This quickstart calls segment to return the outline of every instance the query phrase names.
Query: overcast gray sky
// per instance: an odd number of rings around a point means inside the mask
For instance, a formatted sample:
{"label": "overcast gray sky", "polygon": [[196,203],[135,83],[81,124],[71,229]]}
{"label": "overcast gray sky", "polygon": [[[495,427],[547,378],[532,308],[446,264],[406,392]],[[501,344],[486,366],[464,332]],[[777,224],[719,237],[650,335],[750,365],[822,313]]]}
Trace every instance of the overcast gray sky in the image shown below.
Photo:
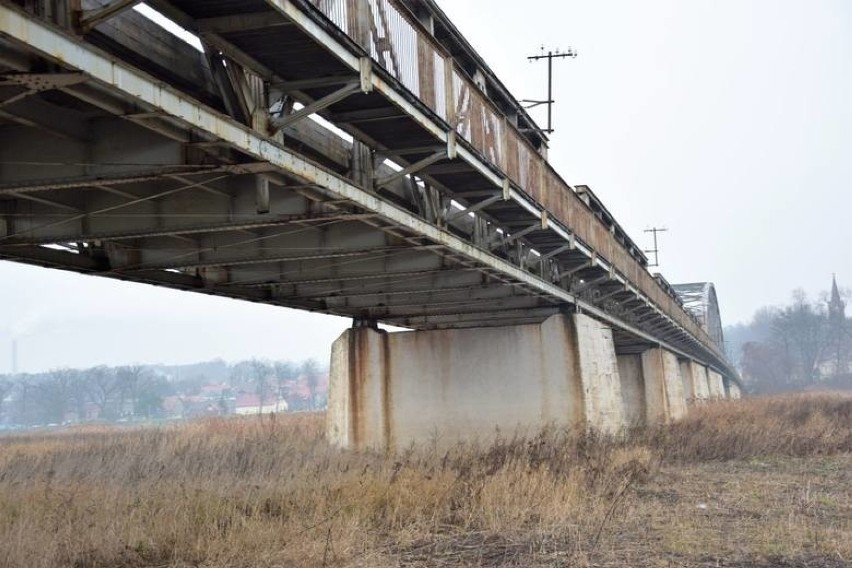
{"label": "overcast gray sky", "polygon": [[[852,257],[846,248],[852,241],[852,62],[852,3],[843,0],[611,1],[525,0],[523,15],[510,12],[519,2],[504,0],[439,0],[443,8],[518,98],[545,98],[545,64],[525,61],[541,47],[579,50],[579,58],[556,63],[555,122],[550,158],[567,182],[590,185],[638,243],[649,248],[650,240],[643,230],[654,225],[670,229],[661,236],[661,271],[671,283],[710,280],[717,284],[725,324],[747,320],[758,306],[787,302],[793,289],[801,287],[812,296],[827,288],[835,271],[842,285],[852,285]],[[19,336],[20,370],[35,371],[53,367],[138,362],[187,362],[218,357],[230,360],[252,357],[327,359],[331,342],[349,323],[342,319],[0,262],[0,373],[10,368],[10,338]]]}

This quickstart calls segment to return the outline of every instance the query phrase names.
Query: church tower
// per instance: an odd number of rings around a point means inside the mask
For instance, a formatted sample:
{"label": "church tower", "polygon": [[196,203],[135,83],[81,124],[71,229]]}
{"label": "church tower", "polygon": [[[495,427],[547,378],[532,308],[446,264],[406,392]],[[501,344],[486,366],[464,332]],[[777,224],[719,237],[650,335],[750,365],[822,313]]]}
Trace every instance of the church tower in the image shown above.
{"label": "church tower", "polygon": [[834,372],[837,374],[845,374],[847,370],[847,362],[845,357],[845,353],[847,344],[847,335],[845,309],[845,304],[841,298],[837,284],[835,275],[833,274],[831,295],[828,304],[828,320],[831,345],[834,352],[832,353],[834,366]]}
{"label": "church tower", "polygon": [[828,304],[828,309],[829,321],[833,328],[838,324],[842,327],[845,322],[845,304],[841,299],[836,280],[836,275],[833,275],[832,282],[832,287],[830,300]]}

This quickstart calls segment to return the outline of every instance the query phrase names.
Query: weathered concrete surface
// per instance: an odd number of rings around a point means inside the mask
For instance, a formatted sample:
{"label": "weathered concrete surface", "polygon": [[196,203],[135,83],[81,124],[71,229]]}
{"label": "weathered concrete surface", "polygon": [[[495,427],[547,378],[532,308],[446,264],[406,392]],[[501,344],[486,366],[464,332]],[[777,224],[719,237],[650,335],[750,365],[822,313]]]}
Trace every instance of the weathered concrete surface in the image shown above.
{"label": "weathered concrete surface", "polygon": [[642,354],[642,370],[645,383],[647,418],[647,424],[667,423],[685,417],[687,410],[679,364],[676,356],[667,350],[659,348],[650,348]]}
{"label": "weathered concrete surface", "polygon": [[693,401],[706,401],[709,397],[709,389],[707,373],[707,368],[693,360],[690,364],[690,370],[693,387]]}
{"label": "weathered concrete surface", "polygon": [[668,423],[686,416],[688,399],[725,398],[722,376],[694,362],[681,360],[666,349],[652,348],[639,355],[616,355],[611,329],[593,318],[579,314],[553,316],[542,323],[507,327],[400,332],[390,333],[368,328],[349,329],[333,344],[328,419],[328,437],[334,445],[352,448],[403,448],[414,442],[452,443],[458,440],[491,440],[497,433],[533,432],[547,425],[590,428],[614,434],[634,425]]}
{"label": "weathered concrete surface", "polygon": [[621,384],[621,389],[624,417],[624,421],[627,427],[645,424],[647,412],[645,397],[645,386],[642,368],[642,357],[637,354],[617,355],[617,361]]}
{"label": "weathered concrete surface", "polygon": [[387,352],[387,334],[373,330],[348,329],[332,344],[331,364],[332,373],[329,387],[329,400],[327,412],[327,436],[332,444],[342,447],[384,447],[390,430],[390,401],[389,383],[385,361]]}
{"label": "weathered concrete surface", "polygon": [[497,432],[512,433],[518,429],[538,429],[549,424],[572,427],[585,426],[616,433],[626,425],[618,367],[610,329],[590,317],[555,315],[539,325],[526,325],[509,327],[388,333],[366,328],[348,330],[333,344],[328,422],[329,440],[340,447],[399,448],[434,438],[442,444],[461,439],[492,439]]}
{"label": "weathered concrete surface", "polygon": [[721,399],[725,398],[726,393],[722,376],[718,373],[712,370],[708,369],[708,380],[709,398],[715,400]]}
{"label": "weathered concrete surface", "polygon": [[685,399],[687,403],[691,402],[694,398],[694,386],[692,378],[691,366],[690,365],[691,361],[685,359],[681,359],[678,361],[679,367],[679,372],[682,383],[682,386]]}
{"label": "weathered concrete surface", "polygon": [[727,385],[728,386],[727,391],[727,398],[732,399],[740,399],[742,396],[741,390],[737,384],[733,382],[728,382]]}
{"label": "weathered concrete surface", "polygon": [[587,425],[600,431],[614,433],[621,431],[626,425],[621,389],[621,383],[611,328],[590,317],[579,314],[573,316],[579,366],[579,378],[582,384],[585,415]]}

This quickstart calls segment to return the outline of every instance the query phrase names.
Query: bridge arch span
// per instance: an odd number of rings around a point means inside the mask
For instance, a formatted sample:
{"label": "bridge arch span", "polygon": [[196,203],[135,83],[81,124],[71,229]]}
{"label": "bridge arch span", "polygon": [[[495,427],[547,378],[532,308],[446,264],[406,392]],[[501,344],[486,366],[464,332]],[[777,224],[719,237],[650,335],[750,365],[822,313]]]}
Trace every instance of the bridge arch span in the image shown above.
{"label": "bridge arch span", "polygon": [[698,282],[672,285],[676,292],[683,302],[685,308],[698,318],[701,325],[720,349],[724,349],[724,337],[716,288],[712,282]]}

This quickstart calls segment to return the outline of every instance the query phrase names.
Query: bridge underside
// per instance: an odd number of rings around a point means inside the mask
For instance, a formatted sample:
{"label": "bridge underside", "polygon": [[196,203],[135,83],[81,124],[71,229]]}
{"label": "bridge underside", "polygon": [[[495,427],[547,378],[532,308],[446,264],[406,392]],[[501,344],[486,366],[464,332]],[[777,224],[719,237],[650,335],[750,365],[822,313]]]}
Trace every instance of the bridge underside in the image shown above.
{"label": "bridge underside", "polygon": [[[386,322],[412,328],[495,325],[541,320],[561,310],[564,302],[544,294],[522,279],[513,279],[454,250],[451,245],[427,237],[293,175],[237,151],[171,120],[135,109],[133,101],[80,81],[59,91],[30,95],[2,108],[0,122],[0,207],[6,225],[0,240],[0,256],[7,259],[284,306]],[[330,170],[346,176],[350,167],[351,143],[331,137],[312,121],[286,131],[285,143],[316,152],[313,157]],[[469,231],[471,220],[463,215],[448,224],[454,233]],[[394,184],[386,194],[403,200],[403,183]],[[10,98],[22,90],[5,87]]]}
{"label": "bridge underside", "polygon": [[[483,153],[446,128],[431,106],[401,87],[400,80],[360,56],[358,45],[302,2],[177,0],[151,4],[201,36],[209,51],[199,53],[134,12],[124,12],[86,31],[85,40],[0,1],[0,258],[102,276],[344,316],[422,330],[536,324],[556,314],[581,311],[612,327],[617,353],[640,353],[653,344],[712,366],[730,377],[736,376],[716,346],[689,328],[691,321],[667,313],[614,266],[490,165]],[[609,214],[586,201],[595,223]],[[604,231],[621,239],[617,224]],[[313,113],[328,122],[305,119]]]}

